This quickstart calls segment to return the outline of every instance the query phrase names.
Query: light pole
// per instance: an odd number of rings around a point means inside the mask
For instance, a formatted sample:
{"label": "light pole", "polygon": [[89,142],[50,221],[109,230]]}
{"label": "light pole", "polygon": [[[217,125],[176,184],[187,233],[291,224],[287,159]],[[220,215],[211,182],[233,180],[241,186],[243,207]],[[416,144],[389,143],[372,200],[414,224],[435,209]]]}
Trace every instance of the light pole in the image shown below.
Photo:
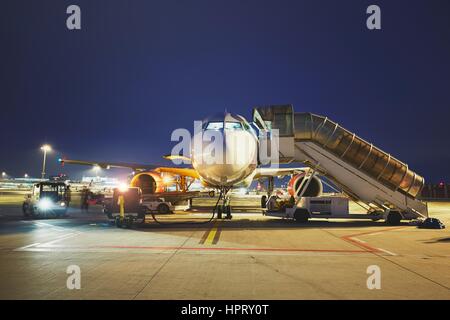
{"label": "light pole", "polygon": [[52,147],[46,144],[41,147],[41,149],[44,153],[43,158],[42,175],[41,179],[42,178],[43,179],[45,178],[45,174],[46,158],[47,152],[50,152]]}
{"label": "light pole", "polygon": [[2,178],[6,178],[7,175],[6,172],[2,172]]}

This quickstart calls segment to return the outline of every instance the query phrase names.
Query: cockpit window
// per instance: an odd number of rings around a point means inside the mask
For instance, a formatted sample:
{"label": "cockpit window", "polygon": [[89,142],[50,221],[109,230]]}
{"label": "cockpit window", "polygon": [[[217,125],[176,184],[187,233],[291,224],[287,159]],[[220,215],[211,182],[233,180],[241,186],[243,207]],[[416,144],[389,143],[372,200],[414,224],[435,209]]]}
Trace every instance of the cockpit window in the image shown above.
{"label": "cockpit window", "polygon": [[237,122],[225,122],[225,129],[232,130],[241,130],[242,128],[242,127],[241,123]]}
{"label": "cockpit window", "polygon": [[206,130],[218,130],[223,128],[223,122],[209,122],[207,126],[206,125]]}
{"label": "cockpit window", "polygon": [[[227,130],[242,130],[242,126],[241,123],[237,122],[225,122],[225,128]],[[218,130],[223,129],[223,124],[224,122],[209,122],[206,127],[206,130]]]}

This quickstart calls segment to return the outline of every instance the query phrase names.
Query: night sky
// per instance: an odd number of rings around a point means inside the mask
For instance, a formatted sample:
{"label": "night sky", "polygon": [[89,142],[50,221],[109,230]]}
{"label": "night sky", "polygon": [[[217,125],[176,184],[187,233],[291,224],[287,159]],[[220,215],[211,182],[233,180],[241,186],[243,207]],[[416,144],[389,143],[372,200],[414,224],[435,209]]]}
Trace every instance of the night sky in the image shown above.
{"label": "night sky", "polygon": [[[49,157],[48,173],[66,172],[77,178],[87,169],[80,167],[58,167],[57,160],[61,155],[77,159],[169,164],[160,157],[171,151],[170,135],[174,128],[193,128],[193,121],[226,110],[250,118],[253,106],[292,103],[295,109],[325,115],[408,164],[428,181],[450,180],[450,0],[398,1],[318,1],[204,0],[176,1],[50,0],[28,1],[8,0],[1,3],[0,140],[0,170],[15,176],[29,174],[39,177],[42,155],[39,146],[48,142],[55,150]],[[82,30],[71,31],[66,28],[66,7],[71,4],[80,5],[82,13]],[[382,30],[371,31],[366,28],[366,7],[374,3],[381,7]]]}

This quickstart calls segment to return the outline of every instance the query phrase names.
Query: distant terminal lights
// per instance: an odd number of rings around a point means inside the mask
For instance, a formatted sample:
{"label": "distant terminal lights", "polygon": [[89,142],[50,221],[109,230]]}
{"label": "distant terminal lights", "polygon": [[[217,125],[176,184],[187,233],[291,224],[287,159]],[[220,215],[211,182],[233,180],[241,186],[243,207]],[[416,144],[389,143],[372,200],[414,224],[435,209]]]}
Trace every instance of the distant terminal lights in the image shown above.
{"label": "distant terminal lights", "polygon": [[436,184],[425,184],[421,192],[421,198],[424,199],[450,199],[450,183],[447,183],[443,181],[440,182]]}
{"label": "distant terminal lights", "polygon": [[90,183],[101,184],[105,185],[116,186],[120,184],[120,181],[116,178],[107,177],[93,176],[83,176],[81,181],[84,183]]}

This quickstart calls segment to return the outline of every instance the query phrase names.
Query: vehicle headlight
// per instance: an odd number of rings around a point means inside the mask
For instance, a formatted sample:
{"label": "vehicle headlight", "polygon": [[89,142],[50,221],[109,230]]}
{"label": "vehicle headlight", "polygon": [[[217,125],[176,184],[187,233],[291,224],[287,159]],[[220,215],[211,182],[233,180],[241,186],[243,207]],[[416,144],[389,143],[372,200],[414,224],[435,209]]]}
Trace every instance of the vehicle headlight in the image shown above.
{"label": "vehicle headlight", "polygon": [[65,202],[61,202],[60,205],[62,207],[66,206],[66,203]]}
{"label": "vehicle headlight", "polygon": [[38,204],[38,208],[42,210],[47,210],[51,208],[53,204],[51,200],[47,198],[43,198],[45,199],[41,199]]}

